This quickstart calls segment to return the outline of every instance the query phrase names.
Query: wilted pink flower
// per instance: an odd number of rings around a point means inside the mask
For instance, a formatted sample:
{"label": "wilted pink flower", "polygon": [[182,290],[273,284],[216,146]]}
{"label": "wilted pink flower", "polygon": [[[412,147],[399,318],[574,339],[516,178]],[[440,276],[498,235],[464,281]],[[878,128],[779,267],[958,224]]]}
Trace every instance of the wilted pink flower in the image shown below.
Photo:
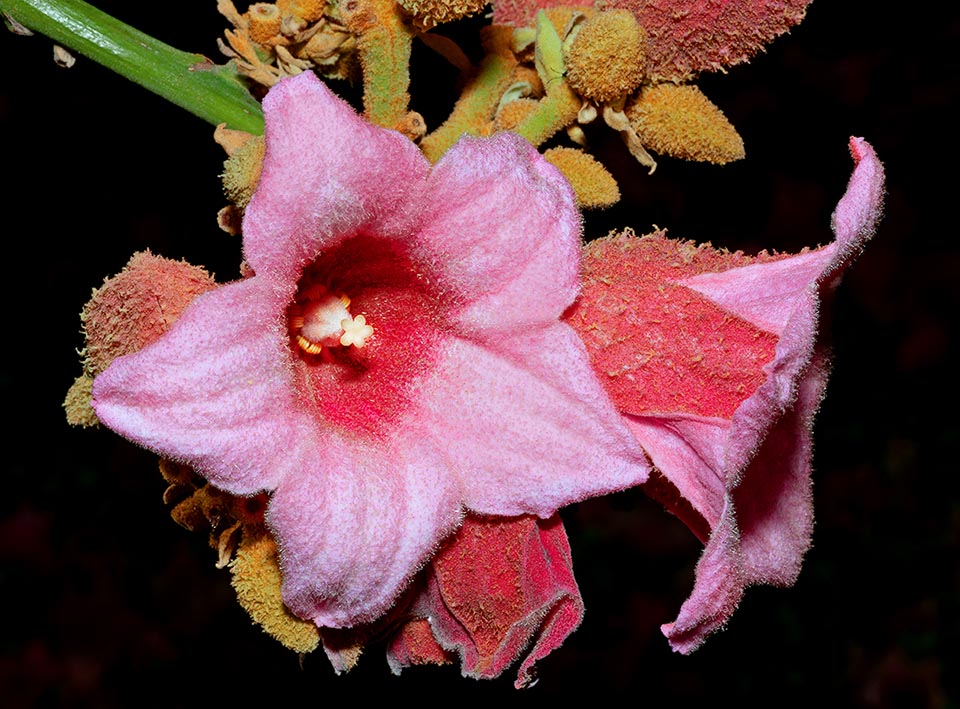
{"label": "wilted pink flower", "polygon": [[708,543],[698,565],[695,588],[675,621],[662,627],[675,650],[689,653],[730,617],[748,584],[790,585],[795,581],[812,532],[812,501],[810,489],[811,425],[826,382],[828,357],[819,332],[819,307],[871,235],[879,215],[883,189],[883,170],[871,147],[861,139],[850,140],[856,169],[832,219],[836,240],[826,247],[792,256],[749,257],[668,240],[662,234],[641,238],[622,236],[589,244],[584,294],[567,319],[584,336],[595,367],[635,435],[664,478],[654,477],[647,487]]}
{"label": "wilted pink flower", "polygon": [[165,337],[138,353],[119,359],[94,382],[94,407],[103,423],[154,452],[190,465],[218,487],[240,496],[272,491],[266,520],[280,543],[284,600],[293,612],[322,626],[341,627],[376,619],[461,520],[464,509],[482,514],[551,516],[560,505],[645,481],[648,470],[642,453],[591,370],[582,341],[558,317],[577,295],[580,263],[579,219],[567,181],[526,142],[512,135],[462,140],[434,167],[402,135],[368,125],[308,72],[276,85],[265,99],[266,147],[262,178],[243,220],[245,260],[256,275],[198,297]]}
{"label": "wilted pink flower", "polygon": [[497,677],[523,656],[515,686],[520,689],[533,683],[533,664],[557,648],[581,622],[585,608],[573,575],[569,544],[559,515],[547,520],[525,517],[509,520],[467,518],[456,534],[432,560],[425,586],[408,612],[410,617],[392,637],[388,646],[388,662],[395,672],[410,665],[441,662],[458,656],[464,675],[479,679]]}

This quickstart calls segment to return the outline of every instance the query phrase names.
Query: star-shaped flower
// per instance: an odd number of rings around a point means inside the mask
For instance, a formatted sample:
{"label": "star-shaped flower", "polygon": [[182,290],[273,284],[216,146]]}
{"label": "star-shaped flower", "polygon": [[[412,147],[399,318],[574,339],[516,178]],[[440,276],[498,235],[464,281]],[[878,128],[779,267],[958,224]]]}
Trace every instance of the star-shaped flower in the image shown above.
{"label": "star-shaped flower", "polygon": [[548,517],[565,504],[646,481],[648,468],[644,455],[593,374],[581,339],[558,318],[576,297],[579,288],[580,224],[569,185],[528,143],[507,133],[488,140],[463,139],[433,168],[408,139],[367,124],[310,74],[281,81],[265,98],[266,151],[260,184],[244,214],[244,257],[255,275],[198,297],[165,336],[144,350],[117,360],[94,382],[94,407],[102,423],[163,456],[188,464],[221,489],[240,495],[271,491],[267,522],[280,543],[284,601],[297,614],[322,626],[343,627],[375,619],[387,611],[399,592],[461,520],[465,510],[488,515]]}

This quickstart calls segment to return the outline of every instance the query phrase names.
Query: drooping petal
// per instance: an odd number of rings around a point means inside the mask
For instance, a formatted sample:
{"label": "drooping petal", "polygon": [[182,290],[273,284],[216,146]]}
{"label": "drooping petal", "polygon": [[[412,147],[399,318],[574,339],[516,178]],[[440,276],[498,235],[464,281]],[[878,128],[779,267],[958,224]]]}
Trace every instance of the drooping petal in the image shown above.
{"label": "drooping petal", "polygon": [[162,338],[141,351],[119,358],[93,382],[93,405],[101,422],[125,437],[165,457],[188,464],[220,488],[236,494],[249,494],[274,487],[281,478],[299,467],[305,431],[311,423],[297,405],[287,364],[286,333],[278,312],[281,308],[269,283],[252,279],[221,287],[197,298]]}
{"label": "drooping petal", "polygon": [[722,497],[723,508],[697,566],[695,586],[675,620],[661,627],[674,650],[684,653],[692,652],[713,632],[723,627],[736,608],[747,586],[761,584],[788,586],[796,581],[803,557],[810,544],[813,523],[812,494],[810,484],[811,428],[826,382],[827,368],[821,357],[816,357],[800,384],[796,403],[773,427],[735,489]]}
{"label": "drooping petal", "polygon": [[[546,521],[527,517],[510,520],[468,517],[463,526],[433,559],[427,587],[412,607],[412,618],[394,635],[388,648],[388,661],[395,672],[411,664],[448,659],[438,649],[459,655],[464,677],[495,678],[523,656],[516,683],[518,689],[533,682],[533,664],[557,648],[582,621],[584,607],[572,571],[572,562],[568,543],[560,518],[555,516]],[[423,634],[429,628],[440,647],[432,645]],[[425,629],[422,618],[430,623]]]}
{"label": "drooping petal", "polygon": [[[695,588],[676,621],[663,627],[676,651],[690,652],[729,618],[747,584],[793,584],[810,540],[812,517],[810,486],[811,424],[826,382],[827,365],[819,330],[819,306],[873,233],[883,194],[883,170],[871,147],[859,138],[850,140],[856,168],[832,221],[837,240],[825,248],[791,257],[764,257],[751,264],[734,263],[743,257],[712,253],[677,245],[673,254],[648,240],[600,243],[611,261],[590,261],[584,294],[568,320],[583,334],[598,371],[642,446],[679,495],[655,493],[672,509],[681,498],[702,516],[712,531],[698,568]],[[691,351],[697,363],[729,348],[732,333],[742,356],[741,382],[731,389],[729,376],[721,370],[699,372],[689,367]],[[643,373],[651,361],[655,372],[679,369],[690,375],[668,390],[675,402],[672,412],[662,391],[645,394],[641,385],[656,386],[656,381]],[[636,259],[660,252],[659,265],[638,269]],[[644,317],[636,318],[623,304],[625,300],[645,303]],[[672,268],[677,274],[652,288],[650,273],[666,274]],[[625,294],[635,287],[630,298],[618,298],[608,285],[612,283]],[[777,345],[772,353],[761,344],[772,335]],[[694,530],[701,527],[683,510],[682,516]],[[619,281],[605,277],[603,268],[616,270]],[[618,330],[616,317],[628,313],[623,330]],[[716,308],[727,315],[720,321],[713,317]]]}
{"label": "drooping petal", "polygon": [[442,435],[450,472],[460,480],[465,507],[477,513],[504,516],[531,514],[547,517],[560,507],[592,496],[630,487],[646,480],[648,468],[645,458],[593,374],[582,343],[568,326],[560,324],[507,337],[485,348],[463,339],[452,339],[444,345],[445,358],[429,382],[421,383],[419,416]]}
{"label": "drooping petal", "polygon": [[266,116],[266,151],[258,189],[245,212],[243,227],[245,258],[257,273],[270,272],[295,283],[300,269],[320,252],[360,233],[386,238],[403,238],[411,233],[411,221],[417,219],[421,189],[430,165],[414,144],[398,133],[378,128],[361,119],[350,106],[330,91],[311,71],[281,81],[269,92],[263,103]]}
{"label": "drooping petal", "polygon": [[446,288],[444,308],[450,321],[469,333],[499,338],[501,333],[555,321],[578,292],[581,224],[572,189],[556,168],[546,162],[529,142],[512,133],[501,133],[490,139],[463,138],[443,156],[430,174],[424,205],[425,220],[414,254]]}

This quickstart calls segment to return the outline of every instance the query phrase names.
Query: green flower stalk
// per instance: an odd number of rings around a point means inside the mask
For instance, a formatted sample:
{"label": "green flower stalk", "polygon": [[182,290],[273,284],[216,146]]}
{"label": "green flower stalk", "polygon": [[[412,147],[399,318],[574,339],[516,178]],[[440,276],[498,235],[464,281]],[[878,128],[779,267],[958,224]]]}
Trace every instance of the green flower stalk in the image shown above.
{"label": "green flower stalk", "polygon": [[218,66],[202,55],[175,49],[119,21],[111,16],[80,0],[0,0],[0,12],[26,28],[45,35],[64,47],[93,60],[146,88],[214,125],[226,123],[228,127],[256,134],[263,133],[263,119],[260,104],[249,92],[231,65]]}

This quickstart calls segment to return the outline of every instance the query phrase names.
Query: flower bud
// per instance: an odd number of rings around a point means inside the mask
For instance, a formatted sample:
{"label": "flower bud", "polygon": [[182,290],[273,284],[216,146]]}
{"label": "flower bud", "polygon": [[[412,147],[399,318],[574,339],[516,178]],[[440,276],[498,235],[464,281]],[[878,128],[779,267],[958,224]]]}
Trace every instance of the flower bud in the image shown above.
{"label": "flower bud", "polygon": [[646,34],[628,10],[612,10],[599,13],[585,22],[576,35],[567,53],[566,60],[568,83],[583,97],[601,103],[612,102],[628,95],[639,86],[643,78]]}

